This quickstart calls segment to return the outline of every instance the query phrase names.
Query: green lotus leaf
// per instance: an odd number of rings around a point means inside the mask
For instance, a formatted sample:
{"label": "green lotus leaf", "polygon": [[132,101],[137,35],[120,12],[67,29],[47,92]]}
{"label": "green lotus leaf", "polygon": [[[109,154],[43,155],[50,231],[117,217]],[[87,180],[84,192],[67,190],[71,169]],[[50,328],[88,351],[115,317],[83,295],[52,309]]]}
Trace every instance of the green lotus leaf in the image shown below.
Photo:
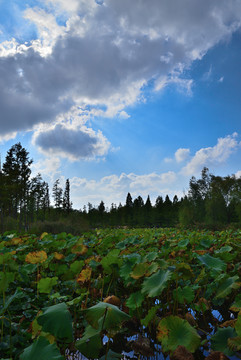
{"label": "green lotus leaf", "polygon": [[184,239],[180,241],[179,241],[177,245],[178,245],[179,248],[185,248],[189,243],[189,239]]}
{"label": "green lotus leaf", "polygon": [[200,245],[205,248],[207,249],[210,248],[211,245],[213,241],[212,239],[203,239],[200,241]]}
{"label": "green lotus leaf", "polygon": [[44,293],[49,294],[51,291],[54,285],[56,285],[58,282],[58,277],[54,277],[50,278],[49,277],[45,278],[41,278],[37,285],[38,290],[40,293]]}
{"label": "green lotus leaf", "polygon": [[146,327],[148,326],[150,322],[154,319],[157,311],[160,307],[161,306],[154,306],[149,309],[148,313],[145,318],[141,320],[141,324],[145,326]]}
{"label": "green lotus leaf", "polygon": [[103,345],[102,345],[100,332],[101,332],[100,324],[99,323],[98,329],[94,329],[92,326],[88,325],[86,328],[82,338],[75,343],[75,346],[81,353],[82,354],[88,358],[94,359],[98,358],[100,349],[101,349]]}
{"label": "green lotus leaf", "polygon": [[158,256],[157,252],[152,252],[154,251],[150,252],[146,255],[145,254],[144,261],[146,262],[150,262],[154,261],[157,257]]}
{"label": "green lotus leaf", "polygon": [[224,253],[229,252],[234,248],[228,245],[225,246],[222,246],[220,249],[215,251],[215,254],[220,254]]}
{"label": "green lotus leaf", "polygon": [[186,263],[182,263],[184,262],[176,264],[176,269],[178,273],[181,273],[181,278],[185,280],[187,280],[193,277],[194,276],[193,271],[190,265]]}
{"label": "green lotus leaf", "polygon": [[153,262],[148,268],[146,274],[146,276],[148,276],[154,273],[156,273],[156,272],[159,268],[159,264],[155,262]]}
{"label": "green lotus leaf", "polygon": [[15,275],[15,273],[13,272],[0,272],[0,292],[5,292],[7,289],[10,283],[14,281]]}
{"label": "green lotus leaf", "polygon": [[50,360],[64,360],[64,358],[60,353],[60,352],[55,343],[54,344],[50,344],[47,339],[43,337],[39,337],[32,345],[26,348],[20,357],[20,360]]}
{"label": "green lotus leaf", "polygon": [[81,272],[82,269],[84,265],[84,261],[82,260],[78,261],[74,261],[70,266],[70,270],[74,273],[72,274],[76,274],[80,272]]}
{"label": "green lotus leaf", "polygon": [[138,292],[132,293],[130,297],[127,299],[126,304],[130,309],[134,310],[140,307],[144,299],[144,295],[139,291]]}
{"label": "green lotus leaf", "polygon": [[111,273],[112,271],[111,267],[110,266],[115,264],[116,266],[117,264],[119,268],[121,266],[122,260],[119,255],[120,251],[119,249],[113,249],[115,250],[111,250],[106,256],[102,258],[101,263],[106,273]]}
{"label": "green lotus leaf", "polygon": [[78,297],[75,298],[70,301],[67,302],[67,305],[72,306],[72,305],[76,305],[82,302],[84,298],[87,294],[87,292],[83,293]]}
{"label": "green lotus leaf", "polygon": [[166,286],[171,277],[171,273],[169,270],[165,271],[163,270],[159,270],[159,271],[148,278],[144,280],[141,292],[151,297],[157,296],[161,294],[163,290]]}
{"label": "green lotus leaf", "polygon": [[133,281],[133,278],[130,277],[130,274],[132,270],[133,264],[131,261],[127,260],[121,267],[119,272],[121,277],[125,282],[132,281]]}
{"label": "green lotus leaf", "polygon": [[1,308],[0,313],[0,317],[5,312],[13,301],[17,298],[22,297],[20,296],[24,293],[23,292],[20,288],[17,288],[14,294],[8,298],[6,300],[4,306]]}
{"label": "green lotus leaf", "polygon": [[231,293],[233,289],[236,289],[240,287],[240,283],[235,282],[240,278],[238,277],[240,276],[236,275],[235,276],[227,278],[221,283],[217,290],[216,297],[217,298],[224,298]]}
{"label": "green lotus leaf", "polygon": [[122,356],[124,355],[111,351],[113,350],[109,350],[106,357],[106,355],[104,355],[99,359],[102,360],[115,360],[122,359]]}
{"label": "green lotus leaf", "polygon": [[100,302],[99,303],[86,310],[84,310],[86,313],[85,317],[88,322],[93,328],[98,329],[100,319],[103,318],[102,327],[106,329],[109,329],[114,328],[118,326],[124,321],[129,320],[130,316],[123,312],[116,306],[108,303]]}
{"label": "green lotus leaf", "polygon": [[208,254],[206,254],[202,256],[197,256],[198,260],[202,263],[208,268],[214,270],[218,272],[225,271],[227,265],[221,259],[213,257]]}
{"label": "green lotus leaf", "polygon": [[187,321],[176,316],[170,316],[162,319],[159,323],[157,329],[157,339],[162,343],[162,348],[164,352],[173,351],[180,345],[185,346],[187,350],[193,353],[200,345],[201,339],[197,332]]}
{"label": "green lotus leaf", "polygon": [[224,354],[228,356],[232,356],[233,355],[233,351],[230,350],[228,346],[228,339],[236,337],[236,333],[234,329],[230,327],[226,327],[228,328],[219,328],[215,334],[211,337],[211,349],[214,350],[223,352]]}
{"label": "green lotus leaf", "polygon": [[66,274],[69,270],[68,266],[64,264],[53,264],[56,265],[55,274],[58,276],[64,274]]}
{"label": "green lotus leaf", "polygon": [[73,336],[72,321],[70,313],[65,303],[59,303],[61,304],[54,305],[43,309],[43,314],[37,318],[38,324],[42,326],[42,331],[48,332],[56,337],[57,339],[66,341],[67,342],[73,342]]}
{"label": "green lotus leaf", "polygon": [[173,291],[174,297],[179,303],[183,304],[185,303],[190,304],[194,300],[195,294],[193,288],[189,287],[191,286],[186,286],[183,288],[179,287]]}

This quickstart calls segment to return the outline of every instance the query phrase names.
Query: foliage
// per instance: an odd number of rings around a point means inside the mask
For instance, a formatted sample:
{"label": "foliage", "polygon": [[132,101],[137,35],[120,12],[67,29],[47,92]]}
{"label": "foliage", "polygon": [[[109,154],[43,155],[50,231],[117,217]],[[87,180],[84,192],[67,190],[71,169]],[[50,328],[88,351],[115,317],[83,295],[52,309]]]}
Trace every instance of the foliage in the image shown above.
{"label": "foliage", "polygon": [[[194,358],[204,359],[203,351],[205,346],[211,351],[221,351],[227,355],[236,354],[241,348],[241,313],[240,280],[241,254],[240,250],[241,232],[228,230],[219,232],[180,230],[171,228],[159,229],[100,229],[77,236],[63,232],[56,235],[45,232],[40,236],[27,234],[5,233],[0,238],[0,351],[3,359],[24,360],[33,358],[60,359],[70,359],[65,350],[79,351],[89,359],[117,359],[122,357],[121,353],[133,351],[137,354],[154,354],[160,352],[174,356],[181,345],[188,353],[193,353]],[[213,315],[216,310],[220,315],[217,320]]]}

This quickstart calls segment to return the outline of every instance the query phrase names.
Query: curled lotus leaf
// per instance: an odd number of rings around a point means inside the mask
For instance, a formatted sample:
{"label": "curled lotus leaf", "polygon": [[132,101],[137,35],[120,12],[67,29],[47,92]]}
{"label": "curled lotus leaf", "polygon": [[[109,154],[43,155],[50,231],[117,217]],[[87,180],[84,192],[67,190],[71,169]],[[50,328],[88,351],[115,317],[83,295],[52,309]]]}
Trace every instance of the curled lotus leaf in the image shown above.
{"label": "curled lotus leaf", "polygon": [[42,330],[51,334],[55,336],[59,340],[63,340],[67,342],[73,341],[73,336],[72,321],[70,313],[65,303],[60,303],[43,309],[43,314],[38,317],[37,320],[38,324],[42,326]]}
{"label": "curled lotus leaf", "polygon": [[130,319],[130,316],[123,312],[116,306],[108,303],[100,302],[99,303],[86,310],[84,310],[86,314],[85,317],[88,322],[93,328],[98,329],[100,321],[103,317],[102,326],[103,328],[108,329],[114,328],[121,325],[122,322]]}

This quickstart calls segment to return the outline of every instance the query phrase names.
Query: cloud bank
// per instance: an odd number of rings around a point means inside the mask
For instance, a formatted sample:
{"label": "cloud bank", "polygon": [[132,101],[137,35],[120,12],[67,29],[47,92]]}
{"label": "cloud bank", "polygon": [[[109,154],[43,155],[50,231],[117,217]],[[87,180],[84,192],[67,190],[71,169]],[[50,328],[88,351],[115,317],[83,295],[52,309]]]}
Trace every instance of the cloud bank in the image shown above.
{"label": "cloud bank", "polygon": [[[128,106],[145,99],[145,85],[153,84],[152,91],[158,91],[171,83],[191,95],[192,79],[185,78],[184,73],[194,60],[201,59],[207,51],[219,42],[229,37],[241,27],[241,4],[239,0],[212,0],[208,1],[192,0],[166,0],[162,1],[156,0],[127,0],[117,1],[71,0],[67,2],[63,0],[44,0],[45,8],[27,8],[23,15],[27,21],[34,23],[38,31],[38,37],[27,43],[19,43],[14,39],[0,44],[0,101],[1,115],[0,130],[2,139],[9,138],[10,134],[22,131],[37,131],[34,138],[37,145],[47,151],[58,151],[65,156],[69,155],[71,159],[88,158],[104,155],[108,150],[107,141],[102,134],[93,129],[83,128],[83,119],[73,116],[72,129],[58,120],[77,106],[83,109],[85,122],[93,116],[120,117],[128,118]],[[46,134],[37,127],[47,124]],[[49,144],[50,139],[55,140],[51,148]],[[62,141],[63,136],[68,139],[67,143]],[[80,141],[82,145],[81,150],[77,147]],[[191,165],[195,168],[195,160]],[[74,139],[69,139],[71,133]]]}

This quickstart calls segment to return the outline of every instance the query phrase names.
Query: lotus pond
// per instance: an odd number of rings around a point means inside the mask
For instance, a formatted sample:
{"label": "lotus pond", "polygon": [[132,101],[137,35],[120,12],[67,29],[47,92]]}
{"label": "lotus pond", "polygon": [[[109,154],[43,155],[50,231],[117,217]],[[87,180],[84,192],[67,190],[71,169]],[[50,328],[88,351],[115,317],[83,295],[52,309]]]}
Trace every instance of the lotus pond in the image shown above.
{"label": "lotus pond", "polygon": [[105,229],[85,234],[79,237],[64,233],[56,235],[44,233],[40,236],[6,233],[0,237],[0,359],[27,360],[99,359],[103,360],[128,359],[241,359],[241,231],[224,231],[220,232],[198,231],[183,231],[175,229]]}

